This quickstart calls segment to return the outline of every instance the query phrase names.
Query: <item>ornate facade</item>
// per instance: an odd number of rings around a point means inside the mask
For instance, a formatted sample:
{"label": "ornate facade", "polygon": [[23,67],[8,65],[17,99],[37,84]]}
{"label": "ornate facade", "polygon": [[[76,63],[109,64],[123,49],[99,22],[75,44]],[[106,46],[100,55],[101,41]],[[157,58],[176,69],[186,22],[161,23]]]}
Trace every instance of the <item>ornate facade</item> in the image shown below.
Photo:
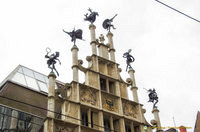
{"label": "ornate facade", "polygon": [[[92,54],[86,57],[88,67],[83,66],[83,60],[78,60],[78,48],[75,44],[71,49],[72,55],[72,65],[73,77],[71,83],[63,83],[56,80],[56,76],[52,71],[48,77],[30,69],[19,65],[0,85],[0,131],[7,131],[48,132],[127,132],[152,132],[152,127],[145,119],[144,114],[146,110],[142,108],[142,104],[139,103],[137,92],[137,88],[134,75],[134,70],[130,67],[128,72],[130,76],[125,82],[120,75],[121,70],[118,63],[115,60],[115,50],[113,40],[113,35],[110,31],[106,34],[108,43],[104,43],[105,39],[103,35],[100,35],[99,39],[96,38],[95,25],[91,24],[89,26],[91,41],[90,43]],[[152,111],[155,119],[150,122],[159,130],[161,130],[161,126],[157,108]],[[83,72],[85,75],[85,83],[79,83],[79,72]],[[133,101],[128,98],[128,88],[131,88],[133,96]]]}
{"label": "ornate facade", "polygon": [[[73,80],[69,85],[68,83],[68,88],[62,87],[69,92],[66,95],[68,96],[64,98],[55,93],[55,89],[54,84],[56,79],[54,74],[49,74],[49,81],[48,106],[49,110],[50,110],[47,114],[47,118],[45,122],[44,129],[45,132],[93,132],[104,131],[109,132],[113,131],[120,132],[138,132],[151,131],[150,124],[145,120],[144,115],[145,111],[142,107],[142,104],[138,103],[137,89],[134,76],[134,69],[129,69],[130,78],[128,78],[126,82],[122,79],[120,75],[121,69],[119,68],[119,64],[115,62],[115,51],[113,41],[113,34],[110,32],[107,33],[108,44],[103,43],[105,40],[103,34],[97,40],[95,33],[95,25],[90,24],[89,28],[91,35],[91,44],[92,55],[85,57],[88,63],[88,67],[82,67],[83,61],[78,59],[78,48],[75,44],[71,49],[72,55],[72,60]],[[61,102],[60,108],[62,113],[60,119],[55,119],[55,114],[50,111],[55,111],[55,101]],[[85,83],[79,83],[79,72],[83,72],[85,75]],[[128,87],[131,87],[132,92],[134,99],[134,101],[129,100],[127,90]],[[149,126],[146,130],[144,127]]]}

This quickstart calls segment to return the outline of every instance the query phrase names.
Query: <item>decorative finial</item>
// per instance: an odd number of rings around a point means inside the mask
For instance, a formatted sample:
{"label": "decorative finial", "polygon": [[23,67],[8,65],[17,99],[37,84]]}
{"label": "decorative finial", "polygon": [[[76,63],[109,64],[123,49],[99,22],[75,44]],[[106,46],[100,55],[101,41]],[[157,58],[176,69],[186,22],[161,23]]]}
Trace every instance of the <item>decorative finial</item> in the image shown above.
{"label": "decorative finial", "polygon": [[75,31],[75,27],[72,32],[66,32],[63,28],[63,32],[67,33],[71,38],[71,41],[75,43],[73,44],[76,45],[76,39],[84,40],[82,39],[82,35],[83,31],[80,29],[79,29]]}
{"label": "decorative finial", "polygon": [[110,19],[105,19],[103,23],[103,28],[108,30],[110,33],[110,29],[112,26],[113,29],[117,29],[114,27],[115,26],[111,24],[113,20],[117,15],[117,13],[115,16]]}
{"label": "decorative finial", "polygon": [[131,63],[135,61],[134,57],[131,55],[130,56],[130,52],[133,50],[129,49],[127,53],[126,51],[123,55],[123,57],[127,59],[126,61],[127,65],[126,70],[126,72],[128,68],[131,69],[133,69],[130,64]]}
{"label": "decorative finial", "polygon": [[99,39],[101,43],[104,43],[105,39],[104,40],[104,35],[102,34],[101,33]]}
{"label": "decorative finial", "polygon": [[50,67],[52,73],[54,69],[59,77],[59,74],[55,67],[56,61],[56,60],[59,61],[60,66],[61,64],[61,63],[59,59],[58,60],[59,55],[59,52],[55,52],[55,55],[54,53],[50,55],[48,54],[52,51],[51,50],[50,48],[46,48],[47,55],[46,53],[45,58],[48,58],[47,62],[48,66],[49,69]]}
{"label": "decorative finial", "polygon": [[98,12],[92,11],[93,10],[89,8],[88,11],[90,12],[89,16],[87,12],[85,15],[83,16],[85,16],[84,20],[87,21],[88,21],[92,24],[95,22],[96,18],[96,16],[99,16]]}
{"label": "decorative finial", "polygon": [[147,102],[152,102],[153,104],[153,109],[156,109],[157,108],[156,104],[158,103],[158,97],[156,92],[154,88],[153,87],[153,91],[152,89],[148,89],[148,90],[144,88],[148,93],[149,91],[148,97],[149,95],[149,101]]}

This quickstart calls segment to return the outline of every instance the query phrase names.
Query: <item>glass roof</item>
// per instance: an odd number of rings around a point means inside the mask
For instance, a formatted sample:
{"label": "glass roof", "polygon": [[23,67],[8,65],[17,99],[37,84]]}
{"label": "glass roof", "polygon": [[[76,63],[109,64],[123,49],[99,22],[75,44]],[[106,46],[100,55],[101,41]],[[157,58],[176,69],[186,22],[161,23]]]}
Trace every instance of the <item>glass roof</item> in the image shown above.
{"label": "glass roof", "polygon": [[[20,65],[19,66],[1,83],[5,83],[5,81],[9,80],[16,83],[20,85],[22,85],[28,88],[41,92],[48,93],[48,86],[49,82],[48,77],[40,73],[33,70]],[[57,84],[56,87],[57,89]]]}

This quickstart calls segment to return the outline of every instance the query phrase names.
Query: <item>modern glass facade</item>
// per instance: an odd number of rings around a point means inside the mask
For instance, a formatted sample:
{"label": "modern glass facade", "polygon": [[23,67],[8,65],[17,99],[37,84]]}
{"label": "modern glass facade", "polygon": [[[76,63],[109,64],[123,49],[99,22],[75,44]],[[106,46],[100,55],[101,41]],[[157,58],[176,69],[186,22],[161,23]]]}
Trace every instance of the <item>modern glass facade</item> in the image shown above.
{"label": "modern glass facade", "polygon": [[32,70],[22,66],[18,66],[16,70],[11,78],[11,81],[13,81],[28,87],[30,88],[38,91],[47,93],[48,91],[48,80],[47,76],[41,74]]}
{"label": "modern glass facade", "polygon": [[3,132],[42,132],[43,130],[43,125],[44,119],[27,113],[11,108],[1,105],[0,106],[0,131]]}

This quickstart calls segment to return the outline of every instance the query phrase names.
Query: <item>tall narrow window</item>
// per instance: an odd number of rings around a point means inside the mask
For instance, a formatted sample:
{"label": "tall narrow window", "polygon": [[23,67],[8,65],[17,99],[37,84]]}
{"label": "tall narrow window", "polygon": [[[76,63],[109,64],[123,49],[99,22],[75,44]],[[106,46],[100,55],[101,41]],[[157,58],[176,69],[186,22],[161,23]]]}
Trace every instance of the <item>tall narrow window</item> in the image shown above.
{"label": "tall narrow window", "polygon": [[135,126],[134,128],[134,132],[141,132],[139,130],[139,126]]}
{"label": "tall narrow window", "polygon": [[93,112],[91,110],[91,128],[93,128]]}
{"label": "tall narrow window", "polygon": [[104,118],[104,131],[107,132],[111,132],[110,123],[110,122],[109,118],[105,117]]}
{"label": "tall narrow window", "polygon": [[87,110],[82,109],[81,112],[82,121],[82,125],[87,126],[88,126],[88,119]]}
{"label": "tall narrow window", "polygon": [[100,79],[100,84],[101,90],[106,91],[106,80],[101,78]]}
{"label": "tall narrow window", "polygon": [[115,86],[114,82],[110,81],[109,82],[109,92],[113,94],[115,94]]}
{"label": "tall narrow window", "polygon": [[98,116],[98,112],[91,111],[91,127],[97,129],[99,129],[98,122],[98,118],[99,120]]}
{"label": "tall narrow window", "polygon": [[28,114],[21,112],[19,112],[19,115],[18,120],[19,118],[18,122],[18,126],[21,130],[28,131],[26,130],[31,129],[30,126],[31,128],[31,124],[32,116]]}
{"label": "tall narrow window", "polygon": [[0,105],[0,131],[8,130],[10,128],[11,116],[12,110],[8,108],[2,107]]}
{"label": "tall narrow window", "polygon": [[114,132],[120,132],[120,128],[119,119],[113,119],[113,124]]}
{"label": "tall narrow window", "polygon": [[125,132],[131,132],[131,129],[130,124],[126,123],[125,124]]}

